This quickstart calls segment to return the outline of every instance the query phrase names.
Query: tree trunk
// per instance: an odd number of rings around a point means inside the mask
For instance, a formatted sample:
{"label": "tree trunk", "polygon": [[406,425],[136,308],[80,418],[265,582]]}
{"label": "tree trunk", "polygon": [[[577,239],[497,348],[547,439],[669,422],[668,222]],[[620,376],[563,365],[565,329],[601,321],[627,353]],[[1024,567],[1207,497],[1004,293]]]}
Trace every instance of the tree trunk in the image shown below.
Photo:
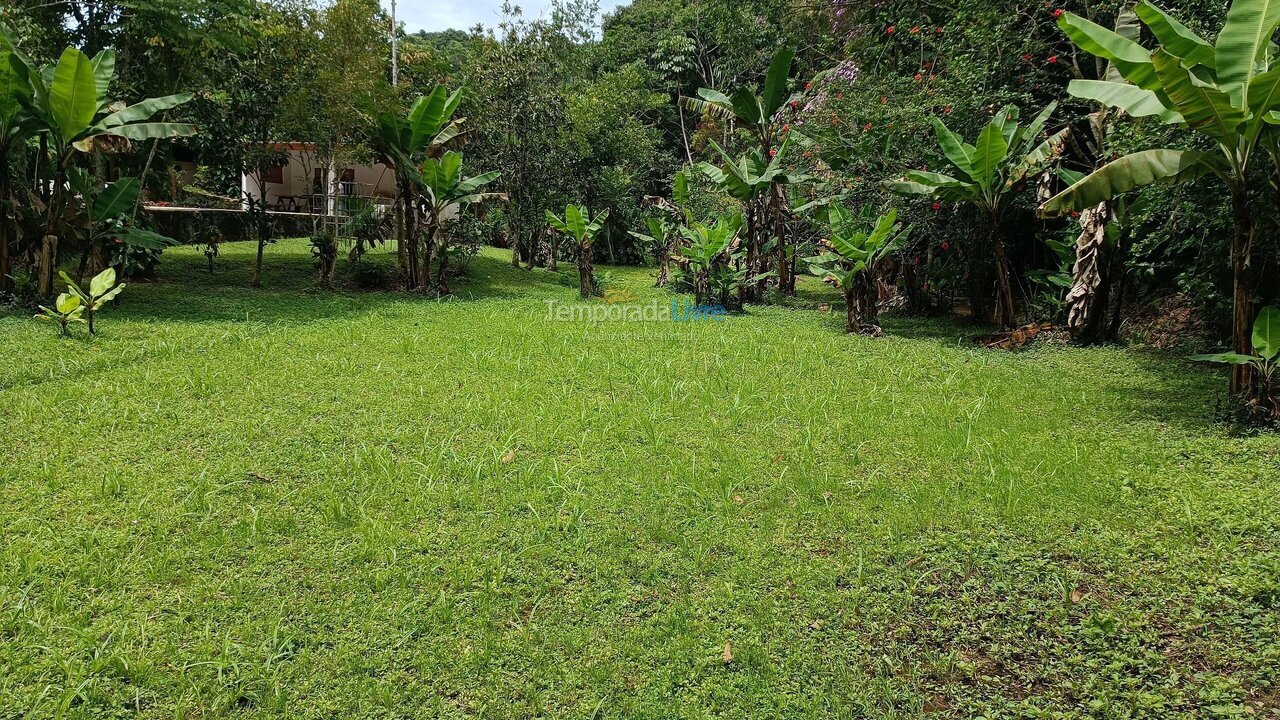
{"label": "tree trunk", "polygon": [[415,289],[419,283],[419,248],[417,240],[416,217],[416,212],[412,195],[412,190],[408,183],[404,183],[401,189],[404,221],[404,236],[408,276],[406,280],[406,287],[410,290]]}
{"label": "tree trunk", "polygon": [[782,194],[782,189],[780,185],[771,185],[771,201],[774,218],[774,231],[776,246],[776,270],[778,278],[778,289],[781,294],[791,294],[790,265],[787,250],[785,232],[785,219]]}
{"label": "tree trunk", "polygon": [[[1253,298],[1250,285],[1251,253],[1253,225],[1247,192],[1242,189],[1232,193],[1234,230],[1231,248],[1231,257],[1233,276],[1233,343],[1235,352],[1248,355],[1253,355],[1252,338],[1252,328],[1254,320]],[[1250,367],[1245,365],[1231,365],[1230,392],[1234,395],[1244,394],[1252,398],[1257,389],[1252,381]]]}
{"label": "tree trunk", "polygon": [[66,180],[65,170],[63,164],[59,162],[53,178],[53,185],[48,207],[48,216],[41,251],[41,263],[38,290],[40,296],[47,297],[52,294],[55,265],[57,261],[57,249],[58,239],[54,232],[54,228],[58,217],[62,211],[64,193],[63,186]]}
{"label": "tree trunk", "polygon": [[1015,310],[1008,266],[999,218],[993,218],[992,227],[992,235],[997,285],[997,323],[1003,329],[1012,329],[1015,321]]}
{"label": "tree trunk", "polygon": [[10,253],[10,227],[9,214],[12,207],[10,178],[9,177],[10,169],[7,157],[0,155],[0,293],[6,292],[12,289],[10,277],[11,272]]}
{"label": "tree trunk", "polygon": [[404,216],[403,202],[395,202],[395,215],[394,220],[397,245],[397,265],[402,272],[407,269],[408,258],[405,239]]}
{"label": "tree trunk", "polygon": [[843,293],[846,306],[846,323],[845,330],[846,334],[855,334],[859,332],[858,311],[858,301],[856,288],[850,287],[845,289]]}
{"label": "tree trunk", "polygon": [[657,254],[658,274],[656,283],[656,287],[665,287],[669,281],[669,259],[670,249],[666,238],[660,238],[659,246],[657,250]]}
{"label": "tree trunk", "polygon": [[1078,343],[1090,345],[1106,339],[1109,324],[1108,309],[1112,279],[1111,274],[1114,249],[1107,246],[1106,227],[1113,219],[1110,202],[1104,202],[1083,211],[1080,218],[1081,233],[1076,243],[1077,258],[1073,266],[1073,285],[1066,298],[1068,329]]}
{"label": "tree trunk", "polygon": [[581,244],[578,263],[580,278],[580,296],[583,300],[589,298],[595,294],[592,276],[593,275],[592,260],[592,249],[590,240],[584,240]]}

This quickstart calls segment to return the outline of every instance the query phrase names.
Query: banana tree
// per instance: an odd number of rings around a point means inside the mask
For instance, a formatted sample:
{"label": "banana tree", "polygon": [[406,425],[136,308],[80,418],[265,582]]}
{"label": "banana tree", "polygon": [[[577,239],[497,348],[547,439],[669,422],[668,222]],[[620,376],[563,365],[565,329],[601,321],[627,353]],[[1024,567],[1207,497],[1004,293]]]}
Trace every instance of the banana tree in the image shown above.
{"label": "banana tree", "polygon": [[12,215],[15,208],[11,178],[11,158],[15,151],[22,149],[37,130],[35,119],[25,110],[33,92],[30,82],[31,63],[18,48],[11,29],[0,23],[0,293],[11,289],[10,246],[14,238]]}
{"label": "banana tree", "polygon": [[[682,97],[680,101],[683,106],[695,111],[740,124],[750,132],[758,146],[756,152],[760,159],[782,154],[780,147],[786,143],[779,140],[784,134],[777,119],[789,98],[788,85],[795,53],[792,48],[781,48],[774,55],[765,79],[762,92],[758,94],[750,87],[739,87],[730,94],[708,88],[699,89],[697,98]],[[776,240],[777,270],[780,289],[784,292],[794,292],[794,280],[790,278],[786,233],[789,206],[784,189],[785,179],[781,178],[764,188],[764,198],[761,203],[762,216],[753,222],[748,209],[748,232],[749,244],[757,231],[770,232]],[[766,220],[772,220],[772,230],[764,230]]]}
{"label": "banana tree", "polygon": [[53,165],[52,198],[47,211],[40,267],[39,292],[47,296],[52,289],[58,241],[54,228],[67,201],[68,170],[77,153],[114,152],[128,147],[130,142],[190,136],[196,134],[196,126],[184,123],[150,122],[155,115],[190,101],[193,96],[189,93],[147,99],[126,107],[109,99],[110,86],[115,76],[115,52],[105,50],[90,58],[76,48],[67,47],[55,66],[27,74],[32,94],[23,102],[38,130],[47,138]]}
{"label": "banana tree", "polygon": [[463,120],[452,118],[462,98],[461,90],[451,92],[442,85],[436,85],[429,94],[419,97],[405,115],[387,112],[377,115],[372,127],[370,145],[377,159],[392,169],[397,182],[398,246],[398,256],[401,267],[407,271],[408,287],[412,289],[427,281],[426,272],[419,273],[419,241],[417,189],[418,167],[425,158],[437,155],[464,137]]}
{"label": "banana tree", "polygon": [[546,220],[553,229],[574,240],[577,250],[577,262],[580,278],[580,295],[583,300],[595,295],[592,260],[592,243],[609,215],[609,210],[602,211],[592,219],[588,208],[571,204],[566,206],[564,218],[560,218],[549,210],[545,211]]}
{"label": "banana tree", "polygon": [[658,267],[656,287],[665,287],[669,281],[669,265],[672,242],[675,236],[676,226],[673,222],[664,218],[654,217],[647,217],[646,223],[649,234],[632,231],[628,233],[653,251]]}
{"label": "banana tree", "polygon": [[1280,308],[1269,306],[1259,312],[1255,321],[1250,342],[1252,353],[1227,352],[1192,356],[1193,360],[1228,364],[1234,367],[1251,367],[1260,386],[1260,391],[1252,401],[1272,419],[1280,419],[1280,396],[1277,392],[1277,382],[1280,378]]}
{"label": "banana tree", "polygon": [[[712,283],[716,276],[738,276],[730,266],[730,255],[744,222],[742,216],[735,213],[718,219],[714,224],[695,222],[681,229],[688,242],[680,251],[688,262],[696,303],[704,306],[708,301]],[[717,283],[722,291],[719,299],[722,306],[727,307],[729,302],[728,294],[730,282]]]}
{"label": "banana tree", "polygon": [[[1158,182],[1184,182],[1212,174],[1225,184],[1232,200],[1234,229],[1229,256],[1233,275],[1233,331],[1236,353],[1248,353],[1254,308],[1251,272],[1252,242],[1261,220],[1251,202],[1251,174],[1260,150],[1265,150],[1280,120],[1280,65],[1272,38],[1280,23],[1280,5],[1274,0],[1235,0],[1228,10],[1225,24],[1212,44],[1153,4],[1144,0],[1134,10],[1160,45],[1152,52],[1129,38],[1068,12],[1057,21],[1069,38],[1083,50],[1110,62],[1117,74],[1112,80],[1074,80],[1067,89],[1074,96],[1117,108],[1133,116],[1185,128],[1214,142],[1219,153],[1172,149],[1152,149],[1130,154],[1112,161],[1042,205],[1044,214],[1086,209],[1136,188]],[[1232,394],[1257,392],[1250,382],[1250,366],[1234,366],[1230,384]]]}
{"label": "banana tree", "polygon": [[[746,272],[750,278],[762,278],[766,275],[764,253],[765,244],[771,235],[768,222],[774,190],[790,184],[793,179],[783,171],[782,164],[790,144],[789,138],[769,156],[756,149],[735,160],[719,145],[712,140],[711,144],[724,162],[719,166],[704,162],[697,165],[698,169],[720,188],[743,204],[746,229]],[[782,238],[775,234],[774,238],[778,245],[776,272],[781,286],[788,270],[788,259]],[[763,282],[748,282],[741,286],[742,300],[757,299],[763,294]]]}
{"label": "banana tree", "polygon": [[418,177],[418,184],[425,202],[426,232],[427,236],[422,269],[422,278],[428,277],[433,253],[439,256],[439,266],[436,281],[437,288],[446,292],[445,277],[447,264],[448,236],[443,230],[445,218],[451,215],[455,216],[468,206],[485,201],[505,199],[505,194],[478,192],[481,188],[497,180],[502,173],[495,171],[464,179],[461,174],[462,156],[455,151],[448,151],[438,158],[427,157],[423,162]]}
{"label": "banana tree", "polygon": [[[1067,327],[1076,341],[1086,345],[1116,338],[1125,286],[1126,263],[1130,239],[1127,220],[1131,215],[1129,204],[1123,198],[1103,201],[1080,211],[1078,221],[1080,232],[1075,244],[1070,288],[1065,300]],[[1107,104],[1097,102],[1095,111],[1086,116],[1086,132],[1074,134],[1072,141],[1090,172],[1104,166],[1111,152],[1109,147],[1112,131],[1126,113]],[[1132,7],[1126,7],[1117,15],[1113,30],[1116,35],[1135,42],[1139,39],[1141,28],[1139,17]],[[1092,71],[1098,80],[1121,81],[1122,77],[1114,64],[1097,56]],[[1085,176],[1073,170],[1059,169],[1058,174],[1070,187]],[[1081,65],[1077,64],[1078,79],[1087,80]]]}
{"label": "banana tree", "polygon": [[876,278],[878,262],[907,238],[908,232],[898,224],[896,209],[876,218],[869,207],[856,216],[842,205],[836,204],[827,208],[826,217],[829,235],[824,244],[829,252],[805,259],[812,273],[835,285],[841,292],[846,302],[846,333],[880,334],[878,322],[878,294],[876,290]]}
{"label": "banana tree", "polygon": [[1027,179],[1043,171],[1061,155],[1069,130],[1063,130],[1042,141],[1040,137],[1057,104],[1052,102],[1028,126],[1019,125],[1020,109],[1011,105],[1001,109],[979,134],[975,144],[967,144],[936,117],[931,118],[942,152],[954,169],[954,175],[922,171],[908,171],[905,181],[887,182],[885,188],[900,194],[919,195],[972,204],[981,210],[987,218],[994,260],[997,292],[996,322],[1006,329],[1013,326],[1016,313],[1002,230],[1006,214]]}
{"label": "banana tree", "polygon": [[85,227],[85,257],[92,259],[90,272],[97,274],[107,267],[109,254],[106,244],[113,242],[121,247],[151,250],[158,250],[178,244],[174,239],[152,231],[130,225],[125,221],[131,217],[141,190],[140,180],[135,177],[122,178],[106,187],[100,187],[88,173],[78,168],[70,168],[68,174],[69,184],[83,205],[83,219]]}

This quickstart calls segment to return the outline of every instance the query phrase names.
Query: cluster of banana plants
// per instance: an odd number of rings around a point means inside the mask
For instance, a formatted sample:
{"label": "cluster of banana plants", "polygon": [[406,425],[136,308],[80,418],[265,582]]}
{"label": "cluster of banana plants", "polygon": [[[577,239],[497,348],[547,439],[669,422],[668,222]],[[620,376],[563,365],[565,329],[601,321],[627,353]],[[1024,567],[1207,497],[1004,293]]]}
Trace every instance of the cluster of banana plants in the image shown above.
{"label": "cluster of banana plants", "polygon": [[[1143,46],[1135,32],[1108,29],[1070,12],[1060,15],[1059,26],[1080,49],[1107,62],[1107,73],[1099,79],[1077,79],[1068,86],[1069,94],[1136,117],[1181,128],[1203,139],[1213,150],[1153,148],[1126,155],[1103,165],[1042,205],[1042,211],[1049,215],[1100,207],[1131,190],[1158,182],[1186,182],[1211,175],[1223,184],[1232,201],[1234,230],[1228,258],[1233,278],[1233,328],[1235,353],[1250,354],[1256,306],[1252,256],[1254,241],[1266,218],[1275,214],[1277,207],[1257,207],[1258,171],[1263,163],[1280,164],[1280,50],[1272,39],[1280,25],[1280,6],[1272,0],[1234,0],[1214,42],[1208,41],[1148,0],[1137,4],[1133,12],[1158,43],[1154,51]],[[1232,366],[1230,391],[1256,398],[1262,391],[1256,368],[1246,363]]]}
{"label": "cluster of banana plants", "polygon": [[[53,66],[39,67],[21,51],[11,30],[0,24],[0,290],[9,290],[15,249],[20,262],[38,270],[38,293],[46,298],[52,294],[57,265],[77,246],[82,252],[81,270],[92,261],[95,274],[108,263],[108,244],[154,250],[173,241],[138,228],[134,223],[141,182],[136,178],[124,178],[109,186],[98,173],[100,156],[130,151],[134,142],[192,136],[197,130],[190,124],[153,121],[154,116],[190,101],[191,94],[177,94],[127,105],[112,98],[111,87],[115,77],[115,51],[106,49],[91,58],[69,46]],[[16,187],[11,167],[17,153],[31,153],[34,144],[38,148],[33,155],[41,173],[30,187]]]}
{"label": "cluster of banana plants", "polygon": [[[969,204],[979,209],[987,221],[986,235],[994,271],[996,292],[995,321],[1004,328],[1012,328],[1017,316],[1010,270],[1003,235],[1008,213],[1018,193],[1022,192],[1030,179],[1045,172],[1063,152],[1068,130],[1063,130],[1045,139],[1042,135],[1057,105],[1050,104],[1027,125],[1020,125],[1020,109],[1012,105],[999,109],[971,145],[953,132],[938,117],[931,118],[942,153],[951,166],[948,173],[909,170],[904,180],[886,183],[887,190],[904,195],[920,195],[937,199]],[[973,286],[970,301],[975,303],[975,315],[981,315],[985,309],[978,304],[986,295],[985,288]],[[969,252],[969,263],[985,256],[986,252]],[[984,275],[971,266],[969,277],[981,279]]]}
{"label": "cluster of banana plants", "polygon": [[829,233],[823,244],[825,250],[818,255],[804,259],[810,271],[839,289],[846,302],[846,333],[880,334],[878,319],[879,294],[877,281],[880,261],[904,243],[910,231],[897,223],[897,211],[892,210],[878,216],[869,205],[856,215],[840,204],[833,204],[825,209],[825,220]]}
{"label": "cluster of banana plants", "polygon": [[[462,175],[463,157],[454,150],[466,137],[465,120],[454,116],[462,98],[461,90],[451,91],[443,85],[438,85],[414,102],[406,114],[387,112],[378,115],[371,130],[370,145],[379,161],[391,168],[395,176],[397,188],[396,208],[398,259],[409,289],[434,286],[437,291],[446,292],[449,238],[446,228],[447,222],[473,204],[506,198],[502,193],[481,192],[482,188],[498,179],[498,171],[467,178]],[[432,278],[433,263],[437,260],[434,284]]]}
{"label": "cluster of banana plants", "polygon": [[795,51],[782,47],[773,57],[760,94],[747,87],[740,87],[730,94],[707,88],[699,89],[697,98],[685,97],[680,98],[681,106],[730,123],[747,130],[756,146],[739,158],[732,158],[719,144],[711,143],[723,161],[719,164],[701,163],[699,169],[743,205],[746,282],[740,285],[741,300],[760,300],[771,281],[782,294],[795,294],[795,252],[786,232],[792,209],[785,188],[796,179],[781,170],[788,145],[789,129],[780,121],[781,113],[790,97],[789,82]]}

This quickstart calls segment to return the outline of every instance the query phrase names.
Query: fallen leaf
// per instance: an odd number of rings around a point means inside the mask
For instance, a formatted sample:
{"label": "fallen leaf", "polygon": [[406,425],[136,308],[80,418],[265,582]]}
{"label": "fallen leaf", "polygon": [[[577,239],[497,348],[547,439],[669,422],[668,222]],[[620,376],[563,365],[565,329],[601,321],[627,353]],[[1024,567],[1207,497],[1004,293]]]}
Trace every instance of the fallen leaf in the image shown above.
{"label": "fallen leaf", "polygon": [[731,642],[726,641],[722,655],[722,660],[725,665],[729,665],[733,662],[734,658],[732,651]]}
{"label": "fallen leaf", "polygon": [[733,502],[738,505],[742,505],[745,501],[741,495],[735,495],[733,498]]}
{"label": "fallen leaf", "polygon": [[247,474],[249,478],[257,480],[264,483],[271,483],[274,481],[272,479],[260,473],[255,472],[251,472]]}
{"label": "fallen leaf", "polygon": [[824,312],[829,312],[831,309],[831,305],[828,303],[819,303],[819,311]]}
{"label": "fallen leaf", "polygon": [[809,624],[809,628],[813,630],[819,630],[823,626],[823,622],[821,619],[817,619]]}
{"label": "fallen leaf", "polygon": [[509,449],[501,458],[501,462],[504,464],[509,464],[515,459],[516,453],[516,449]]}
{"label": "fallen leaf", "polygon": [[1080,588],[1076,588],[1071,592],[1070,599],[1072,604],[1079,604],[1084,598],[1087,594]]}
{"label": "fallen leaf", "polygon": [[925,700],[923,707],[923,712],[930,713],[943,712],[950,709],[950,705],[945,698],[939,695],[934,695]]}
{"label": "fallen leaf", "polygon": [[822,495],[824,499],[825,500],[829,500],[833,497],[833,493],[829,491],[825,491]]}
{"label": "fallen leaf", "polygon": [[924,560],[924,556],[918,556],[905,563],[905,567],[908,568],[914,567]]}

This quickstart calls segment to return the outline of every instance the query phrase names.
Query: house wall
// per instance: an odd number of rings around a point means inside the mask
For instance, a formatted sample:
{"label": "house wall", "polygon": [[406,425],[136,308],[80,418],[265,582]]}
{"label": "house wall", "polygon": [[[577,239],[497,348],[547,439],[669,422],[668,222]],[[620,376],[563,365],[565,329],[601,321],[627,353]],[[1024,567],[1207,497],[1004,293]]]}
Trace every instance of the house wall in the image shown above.
{"label": "house wall", "polygon": [[[314,192],[313,182],[314,170],[317,166],[315,156],[303,150],[290,150],[288,163],[282,169],[279,183],[269,182],[265,184],[266,201],[271,209],[276,209],[282,197],[310,195]],[[389,201],[395,194],[394,176],[391,171],[383,165],[359,165],[347,164],[327,173],[330,183],[341,177],[341,170],[349,168],[354,170],[355,194]],[[252,197],[260,199],[258,176],[257,172],[244,174],[242,178],[242,191]],[[294,197],[300,211],[307,212],[308,198]],[[332,211],[332,199],[327,197],[322,210],[327,213]],[[325,187],[325,195],[332,195],[333,187]]]}

